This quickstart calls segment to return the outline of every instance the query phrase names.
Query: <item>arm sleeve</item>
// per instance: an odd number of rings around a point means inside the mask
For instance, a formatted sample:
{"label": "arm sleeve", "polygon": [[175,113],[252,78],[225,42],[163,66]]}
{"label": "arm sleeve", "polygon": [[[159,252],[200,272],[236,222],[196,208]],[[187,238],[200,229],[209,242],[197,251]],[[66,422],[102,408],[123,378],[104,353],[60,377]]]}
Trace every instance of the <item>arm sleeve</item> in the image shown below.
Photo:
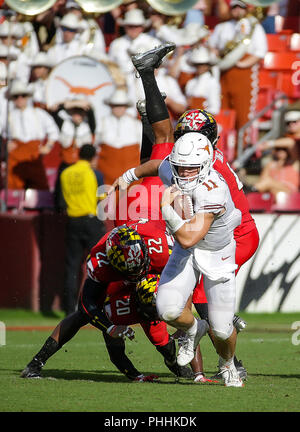
{"label": "arm sleeve", "polygon": [[141,151],[140,160],[143,161],[150,158],[152,151],[152,147],[155,142],[155,139],[152,127],[147,117],[143,116],[142,115],[141,121],[142,119],[142,140]]}
{"label": "arm sleeve", "polygon": [[107,316],[103,310],[103,306],[106,295],[106,285],[98,282],[96,282],[89,278],[87,278],[84,284],[79,302],[78,309],[79,307],[80,311],[89,317],[89,321],[92,325],[100,330],[105,332],[113,323],[109,320]]}

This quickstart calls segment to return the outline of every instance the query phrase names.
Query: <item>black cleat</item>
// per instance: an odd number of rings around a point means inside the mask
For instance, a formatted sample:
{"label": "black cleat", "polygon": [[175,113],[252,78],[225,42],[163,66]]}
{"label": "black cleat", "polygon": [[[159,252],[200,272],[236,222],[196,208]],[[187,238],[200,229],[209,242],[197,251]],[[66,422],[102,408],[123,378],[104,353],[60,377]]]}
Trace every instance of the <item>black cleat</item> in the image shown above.
{"label": "black cleat", "polygon": [[43,363],[36,359],[33,359],[26,367],[23,371],[22,371],[20,376],[23,378],[41,378],[41,372],[42,368],[44,365]]}
{"label": "black cleat", "polygon": [[141,54],[137,54],[131,57],[132,62],[138,72],[140,72],[146,69],[152,68],[154,69],[159,67],[162,62],[163,58],[169,53],[173,51],[176,47],[175,43],[168,42],[153,49]]}
{"label": "black cleat", "polygon": [[178,377],[189,379],[195,378],[194,377],[194,375],[190,367],[184,366],[179,366],[176,360],[173,364],[169,363],[165,358],[165,364],[172,373]]}
{"label": "black cleat", "polygon": [[236,360],[238,359],[234,358],[234,363],[240,378],[243,380],[246,380],[247,378],[247,372],[244,366],[243,365],[241,360]]}
{"label": "black cleat", "polygon": [[234,315],[233,323],[238,333],[246,328],[247,324],[242,318],[237,315]]}

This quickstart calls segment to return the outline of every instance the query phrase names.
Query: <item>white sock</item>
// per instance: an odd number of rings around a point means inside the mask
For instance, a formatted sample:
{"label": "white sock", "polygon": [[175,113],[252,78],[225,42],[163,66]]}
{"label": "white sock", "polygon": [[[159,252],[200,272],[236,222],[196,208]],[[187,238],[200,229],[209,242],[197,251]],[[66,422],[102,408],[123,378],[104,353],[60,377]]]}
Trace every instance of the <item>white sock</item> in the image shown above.
{"label": "white sock", "polygon": [[189,336],[195,336],[197,332],[197,324],[198,322],[196,318],[194,318],[194,323],[192,325],[186,332]]}
{"label": "white sock", "polygon": [[232,366],[233,364],[234,366],[234,362],[233,361],[234,357],[231,358],[227,360],[223,358],[220,355],[219,360],[219,366],[222,367],[228,367],[228,368]]}

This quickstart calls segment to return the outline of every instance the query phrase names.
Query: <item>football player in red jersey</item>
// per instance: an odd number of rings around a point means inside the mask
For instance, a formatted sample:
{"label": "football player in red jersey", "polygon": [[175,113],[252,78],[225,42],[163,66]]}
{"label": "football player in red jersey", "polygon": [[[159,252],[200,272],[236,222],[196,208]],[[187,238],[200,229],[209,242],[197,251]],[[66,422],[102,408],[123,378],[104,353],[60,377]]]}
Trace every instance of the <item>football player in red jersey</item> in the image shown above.
{"label": "football player in red jersey", "polygon": [[[77,312],[65,318],[56,328],[41,349],[23,371],[21,377],[38,377],[45,362],[51,356],[73,337],[81,327],[89,322],[109,336],[105,338],[133,337],[133,331],[126,325],[113,325],[102,309],[110,281],[122,283],[124,280],[141,278],[148,270],[157,274],[161,272],[169,256],[169,247],[168,242],[173,241],[165,236],[165,224],[161,217],[157,222],[138,223],[134,224],[140,233],[139,240],[140,264],[136,251],[132,250],[130,255],[126,249],[129,239],[119,241],[115,245],[117,250],[113,253],[113,248],[109,246],[111,233],[106,234],[92,250],[87,263],[88,276],[82,291]],[[155,110],[152,119],[152,125],[155,132],[157,146],[152,147],[152,158],[164,157],[168,154],[173,143],[173,131],[170,125],[168,112],[164,104],[160,104],[162,109]],[[174,44],[167,44],[161,50],[157,59],[158,63],[168,52],[174,50]],[[131,222],[140,218],[126,216],[123,220],[119,219],[117,224],[130,220]],[[133,261],[140,266],[138,273],[132,272]],[[149,183],[147,178],[145,183],[146,188],[157,183],[157,178]],[[145,207],[142,211],[147,218],[149,214],[149,207]],[[133,234],[132,247],[136,246],[137,236]],[[174,341],[169,346],[173,349],[175,345]],[[128,228],[121,229],[126,233]],[[142,149],[142,155],[145,148],[145,144]],[[121,242],[126,247],[122,249]],[[182,369],[181,374],[187,374]],[[172,364],[173,369],[178,365]],[[147,243],[146,249],[142,246]],[[168,139],[172,144],[167,144]],[[159,200],[157,210],[159,212]],[[167,351],[164,356],[166,359]],[[163,98],[160,93],[159,97]]]}
{"label": "football player in red jersey", "polygon": [[[111,321],[118,325],[127,325],[140,324],[149,340],[163,356],[165,364],[176,376],[187,378],[193,378],[193,373],[191,369],[187,367],[182,368],[177,365],[176,358],[176,347],[174,339],[168,334],[166,323],[158,319],[155,306],[155,297],[157,289],[157,285],[160,275],[148,275],[138,283],[131,286],[123,282],[118,282],[110,284],[108,291],[108,296],[105,302],[105,310]],[[104,337],[111,360],[119,370],[125,374],[129,379],[136,380],[151,381],[151,375],[143,379],[143,374],[136,369],[128,358],[125,353],[125,341],[121,338],[112,338],[104,333]],[[153,379],[158,378],[156,375]]]}
{"label": "football player in red jersey", "polygon": [[[232,199],[237,209],[241,210],[242,216],[242,224],[235,229],[234,236],[236,243],[236,261],[238,268],[249,259],[255,252],[259,243],[259,235],[254,221],[249,211],[247,199],[243,191],[243,186],[238,177],[228,163],[225,156],[216,146],[218,139],[216,122],[212,115],[203,110],[191,110],[184,113],[178,121],[174,133],[175,140],[187,132],[198,132],[206,136],[210,141],[214,148],[214,169],[218,171],[224,178],[229,187]],[[163,98],[159,97],[156,88],[156,83],[154,73],[154,68],[159,67],[155,62],[155,50],[151,51],[138,56],[138,61],[134,62],[137,70],[140,74],[143,83],[146,99],[146,111],[151,124],[155,109],[162,111]],[[150,161],[128,171],[115,181],[111,190],[115,188],[126,189],[131,182],[146,177],[143,181],[144,183],[149,175],[151,180],[157,173],[158,168],[162,160],[166,155],[162,157],[151,155]],[[194,291],[193,301],[198,312],[201,318],[207,318],[207,302],[201,281]],[[240,370],[243,379],[246,377],[246,372],[240,363],[235,359],[236,365]],[[237,327],[241,324],[239,317],[235,317],[235,323]],[[167,127],[165,122],[162,126],[162,137],[164,133],[163,127]],[[152,60],[153,70],[148,67]],[[167,143],[171,148],[171,142]],[[147,64],[147,68],[143,66]]]}
{"label": "football player in red jersey", "polygon": [[[73,338],[80,328],[89,323],[102,331],[111,360],[129,379],[145,382],[153,382],[158,377],[154,375],[145,376],[137,371],[125,353],[125,337],[134,338],[134,332],[129,325],[140,323],[151,342],[164,357],[166,366],[177,376],[188,378],[193,377],[190,368],[178,366],[176,360],[176,350],[175,341],[170,338],[165,324],[155,320],[150,316],[145,316],[142,306],[133,295],[136,286],[142,286],[145,294],[147,287],[154,289],[146,276],[149,271],[155,275],[151,277],[155,282],[154,288],[161,272],[169,257],[173,241],[161,228],[161,225],[154,222],[137,222],[130,226],[124,225],[116,228],[102,237],[92,250],[87,260],[88,277],[85,282],[78,305],[78,310],[62,320],[54,330],[41,349],[33,358],[22,372],[20,377],[27,378],[40,378],[42,368],[48,359],[53,355],[66,343]],[[117,314],[120,304],[126,306],[128,314]],[[105,306],[110,308],[110,315],[105,310]]]}

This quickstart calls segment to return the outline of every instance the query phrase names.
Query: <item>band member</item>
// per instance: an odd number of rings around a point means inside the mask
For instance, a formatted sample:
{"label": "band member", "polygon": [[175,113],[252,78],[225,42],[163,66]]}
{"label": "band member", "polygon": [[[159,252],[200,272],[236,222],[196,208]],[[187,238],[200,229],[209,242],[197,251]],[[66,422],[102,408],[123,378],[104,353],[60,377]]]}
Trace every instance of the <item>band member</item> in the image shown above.
{"label": "band member", "polygon": [[32,92],[27,85],[19,81],[15,81],[12,86],[10,93],[10,97],[14,103],[14,107],[8,117],[8,189],[24,189],[28,188],[41,189],[48,189],[48,183],[43,162],[43,155],[48,154],[57,140],[59,131],[52,117],[43,109],[29,105],[29,99],[32,95]]}
{"label": "band member", "polygon": [[[248,5],[244,2],[240,0],[231,0],[230,5],[231,19],[217,25],[214,30],[209,40],[209,44],[215,51],[217,55],[222,56],[230,44],[232,48],[226,51],[229,53],[222,59],[221,74],[222,109],[232,109],[236,111],[236,128],[239,129],[250,120],[256,109],[256,101],[258,89],[258,77],[259,63],[265,56],[268,49],[266,35],[264,29],[255,17],[248,15]],[[249,135],[245,140],[245,145],[250,143]],[[244,38],[250,39],[250,43],[243,43]]]}

